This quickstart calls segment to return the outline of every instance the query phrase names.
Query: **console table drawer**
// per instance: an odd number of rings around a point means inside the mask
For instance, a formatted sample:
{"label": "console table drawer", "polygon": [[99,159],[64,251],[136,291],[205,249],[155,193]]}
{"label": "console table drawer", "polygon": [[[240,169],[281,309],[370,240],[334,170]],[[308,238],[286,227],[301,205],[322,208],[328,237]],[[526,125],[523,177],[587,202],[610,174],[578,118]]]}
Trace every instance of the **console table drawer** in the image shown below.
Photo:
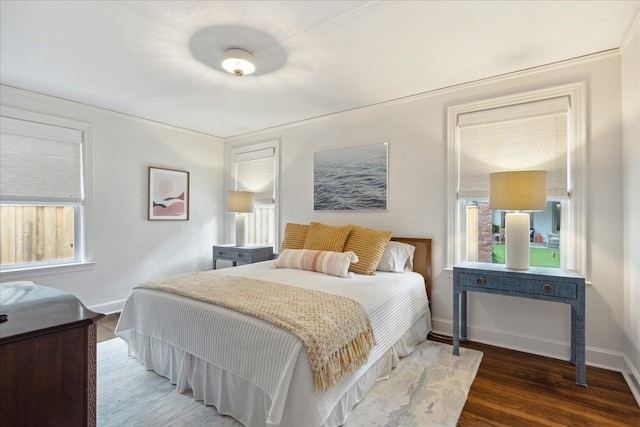
{"label": "console table drawer", "polygon": [[459,285],[462,286],[486,289],[494,289],[510,291],[515,290],[522,290],[522,287],[517,284],[514,284],[514,281],[504,277],[487,274],[481,274],[459,273]]}
{"label": "console table drawer", "polygon": [[577,292],[575,283],[567,283],[551,281],[537,280],[529,280],[526,285],[526,292],[530,294],[546,295],[558,297],[572,298],[576,298]]}

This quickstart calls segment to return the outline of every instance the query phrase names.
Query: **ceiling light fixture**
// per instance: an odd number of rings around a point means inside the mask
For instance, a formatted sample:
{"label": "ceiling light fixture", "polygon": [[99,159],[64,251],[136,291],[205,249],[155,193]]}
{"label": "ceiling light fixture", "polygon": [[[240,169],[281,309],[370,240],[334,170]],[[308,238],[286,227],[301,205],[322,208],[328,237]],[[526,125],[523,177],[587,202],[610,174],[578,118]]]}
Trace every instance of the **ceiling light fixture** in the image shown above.
{"label": "ceiling light fixture", "polygon": [[255,60],[252,54],[245,50],[236,48],[233,48],[226,51],[223,56],[221,66],[227,71],[238,76],[248,75],[254,72],[256,68],[254,62]]}

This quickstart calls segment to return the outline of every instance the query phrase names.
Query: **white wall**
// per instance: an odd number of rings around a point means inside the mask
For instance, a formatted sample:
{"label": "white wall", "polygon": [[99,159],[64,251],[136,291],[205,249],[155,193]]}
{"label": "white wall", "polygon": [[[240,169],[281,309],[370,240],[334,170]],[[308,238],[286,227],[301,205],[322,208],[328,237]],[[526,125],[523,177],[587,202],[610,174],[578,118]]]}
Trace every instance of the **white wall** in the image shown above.
{"label": "white wall", "polygon": [[[404,100],[342,113],[297,124],[225,140],[225,151],[235,146],[277,139],[281,139],[280,190],[280,230],[288,222],[318,221],[330,224],[355,223],[364,226],[392,230],[396,236],[429,237],[433,239],[433,269],[435,281],[432,294],[434,327],[437,331],[451,334],[452,322],[451,273],[445,269],[447,241],[446,146],[446,108],[451,105],[581,81],[586,81],[588,106],[588,190],[588,220],[587,275],[594,285],[587,288],[587,362],[622,369],[624,345],[623,259],[621,63],[619,55],[607,54],[572,63],[418,96]],[[313,155],[315,151],[381,142],[389,142],[389,209],[385,212],[317,212],[313,210]],[[570,311],[568,305],[474,293],[470,299],[470,338],[566,359],[569,359]]]}
{"label": "white wall", "polygon": [[[86,305],[101,311],[119,310],[131,288],[142,281],[171,274],[211,268],[211,245],[217,243],[222,230],[223,202],[223,143],[221,139],[79,104],[2,86],[0,90],[2,105],[90,123],[92,127],[93,160],[92,169],[92,219],[93,229],[89,230],[95,265],[78,272],[27,276],[22,280],[32,280],[39,284],[61,289],[77,296]],[[186,221],[147,221],[148,166],[171,168],[190,172],[190,219]],[[14,279],[15,275],[2,274],[2,282]]]}
{"label": "white wall", "polygon": [[[640,221],[640,167],[640,99],[640,14],[639,14],[625,42],[622,58],[622,100],[624,125],[623,129],[624,195],[623,203],[624,223],[624,242],[625,268],[624,273],[625,303],[624,310],[625,352],[628,357],[633,368],[636,380],[640,381]],[[640,401],[640,384],[636,383],[636,399]]]}

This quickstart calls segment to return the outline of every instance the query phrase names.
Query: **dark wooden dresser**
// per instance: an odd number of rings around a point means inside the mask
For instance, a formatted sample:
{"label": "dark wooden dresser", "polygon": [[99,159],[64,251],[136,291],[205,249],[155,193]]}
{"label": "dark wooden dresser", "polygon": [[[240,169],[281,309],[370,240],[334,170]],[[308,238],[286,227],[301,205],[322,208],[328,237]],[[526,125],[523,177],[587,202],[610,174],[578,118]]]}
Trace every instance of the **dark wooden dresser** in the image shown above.
{"label": "dark wooden dresser", "polygon": [[37,285],[30,282],[13,282],[0,285],[0,314],[7,315],[7,320],[0,324],[0,426],[96,426],[96,327],[95,322],[103,316],[88,309],[74,296],[63,291]]}

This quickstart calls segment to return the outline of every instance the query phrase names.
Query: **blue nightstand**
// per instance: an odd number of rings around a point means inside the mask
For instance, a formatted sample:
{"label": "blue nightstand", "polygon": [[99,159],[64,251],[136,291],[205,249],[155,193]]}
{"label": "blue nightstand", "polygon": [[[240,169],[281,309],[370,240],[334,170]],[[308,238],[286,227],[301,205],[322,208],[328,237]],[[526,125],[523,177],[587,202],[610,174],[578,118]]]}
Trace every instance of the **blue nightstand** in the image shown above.
{"label": "blue nightstand", "polygon": [[241,264],[249,264],[263,261],[272,260],[274,256],[273,251],[273,247],[269,246],[244,246],[240,247],[231,245],[215,245],[212,247],[213,253],[213,269],[215,270],[217,266],[217,260],[223,260],[232,261],[234,267]]}
{"label": "blue nightstand", "polygon": [[467,340],[467,292],[471,291],[558,302],[571,305],[571,353],[570,362],[576,365],[576,384],[586,387],[585,364],[585,278],[575,271],[551,268],[533,267],[526,271],[509,270],[502,264],[464,262],[453,267],[453,355],[459,355],[459,340]]}

